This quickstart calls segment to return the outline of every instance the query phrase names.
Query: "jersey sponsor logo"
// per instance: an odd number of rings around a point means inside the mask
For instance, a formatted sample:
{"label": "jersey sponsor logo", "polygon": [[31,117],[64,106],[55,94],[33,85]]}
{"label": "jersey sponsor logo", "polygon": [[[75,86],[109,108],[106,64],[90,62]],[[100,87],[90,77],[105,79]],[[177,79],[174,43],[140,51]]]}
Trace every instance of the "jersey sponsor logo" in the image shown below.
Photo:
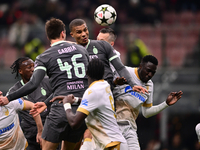
{"label": "jersey sponsor logo", "polygon": [[59,49],[58,52],[60,54],[67,53],[77,50],[75,46],[71,46],[61,49]]}
{"label": "jersey sponsor logo", "polygon": [[88,106],[88,101],[89,100],[85,99],[81,101],[81,104],[87,106]]}
{"label": "jersey sponsor logo", "polygon": [[14,127],[14,123],[12,123],[12,124],[4,128],[0,129],[0,135],[6,132],[7,131],[8,131]]}
{"label": "jersey sponsor logo", "polygon": [[147,98],[145,95],[142,95],[137,92],[133,91],[131,86],[127,86],[125,89],[125,93],[128,93],[132,95],[142,101],[145,102]]}
{"label": "jersey sponsor logo", "polygon": [[78,81],[74,82],[68,82],[67,85],[67,90],[81,89],[84,89],[84,85],[83,81]]}

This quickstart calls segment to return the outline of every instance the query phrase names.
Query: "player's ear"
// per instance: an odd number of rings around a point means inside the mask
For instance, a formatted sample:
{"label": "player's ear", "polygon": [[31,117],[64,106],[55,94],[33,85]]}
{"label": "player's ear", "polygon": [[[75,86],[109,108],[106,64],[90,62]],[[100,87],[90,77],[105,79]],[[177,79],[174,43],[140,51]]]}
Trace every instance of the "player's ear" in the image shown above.
{"label": "player's ear", "polygon": [[65,36],[65,32],[63,30],[60,34],[60,35],[63,39]]}
{"label": "player's ear", "polygon": [[22,74],[23,70],[22,72],[22,69],[18,69],[19,74]]}
{"label": "player's ear", "polygon": [[140,70],[142,67],[142,63],[140,63],[139,66]]}
{"label": "player's ear", "polygon": [[110,42],[111,46],[114,46],[114,42]]}
{"label": "player's ear", "polygon": [[74,37],[72,32],[70,32],[70,34],[73,38]]}

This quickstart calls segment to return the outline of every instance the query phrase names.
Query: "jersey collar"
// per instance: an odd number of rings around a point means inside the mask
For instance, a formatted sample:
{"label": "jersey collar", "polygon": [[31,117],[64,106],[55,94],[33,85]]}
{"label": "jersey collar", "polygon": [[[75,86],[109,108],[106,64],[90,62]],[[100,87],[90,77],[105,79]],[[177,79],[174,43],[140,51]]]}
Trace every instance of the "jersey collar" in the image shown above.
{"label": "jersey collar", "polygon": [[138,73],[138,68],[134,68],[135,73],[138,79],[141,80]]}
{"label": "jersey collar", "polygon": [[100,80],[98,80],[91,83],[89,87],[90,87],[96,83],[99,82],[104,82],[104,80],[102,79]]}
{"label": "jersey collar", "polygon": [[25,85],[22,79],[21,81],[20,81],[22,85]]}
{"label": "jersey collar", "polygon": [[62,41],[64,40],[56,42],[52,44],[51,43],[51,47],[57,45],[61,43],[66,42],[67,41]]}
{"label": "jersey collar", "polygon": [[87,49],[90,43],[90,39],[88,39],[88,42],[86,46],[84,47]]}

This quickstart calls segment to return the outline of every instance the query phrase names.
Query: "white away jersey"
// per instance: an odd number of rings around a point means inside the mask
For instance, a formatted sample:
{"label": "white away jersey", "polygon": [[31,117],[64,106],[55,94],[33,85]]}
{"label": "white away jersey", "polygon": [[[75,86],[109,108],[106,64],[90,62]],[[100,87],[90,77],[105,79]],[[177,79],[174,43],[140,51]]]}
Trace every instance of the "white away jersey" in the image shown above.
{"label": "white away jersey", "polygon": [[91,132],[96,145],[102,149],[103,149],[107,146],[112,142],[125,142],[125,140],[120,130],[115,117],[114,104],[113,96],[110,89],[110,86],[107,81],[101,80],[92,83],[88,89],[85,92],[83,96],[82,101],[77,111],[79,111],[89,116],[85,119],[87,127]]}
{"label": "white away jersey", "polygon": [[27,145],[25,144],[27,143],[23,133],[21,129],[19,124],[19,120],[17,112],[19,110],[23,110],[24,106],[25,107],[24,103],[22,99],[18,99],[13,101],[4,106],[0,106],[0,149],[2,150],[6,149],[7,150],[16,150],[14,149],[20,150],[24,150]]}
{"label": "white away jersey", "polygon": [[144,87],[148,90],[149,93],[144,94],[136,92],[133,91],[131,86],[127,85],[118,86],[114,88],[113,93],[114,97],[116,101],[116,107],[117,121],[120,122],[126,120],[130,121],[131,125],[132,123],[133,128],[137,129],[137,126],[135,120],[137,119],[139,112],[140,106],[147,107],[151,107],[153,102],[153,83],[150,79],[147,83],[142,82],[139,77],[137,70],[137,68],[127,67],[126,67],[134,81],[136,85]]}

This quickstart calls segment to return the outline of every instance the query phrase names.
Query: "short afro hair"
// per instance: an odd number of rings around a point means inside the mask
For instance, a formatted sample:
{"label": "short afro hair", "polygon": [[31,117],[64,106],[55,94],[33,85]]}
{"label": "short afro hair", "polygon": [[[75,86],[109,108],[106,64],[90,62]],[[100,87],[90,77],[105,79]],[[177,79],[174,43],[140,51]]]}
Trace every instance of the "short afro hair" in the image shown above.
{"label": "short afro hair", "polygon": [[103,79],[104,71],[104,66],[103,62],[99,59],[97,58],[95,58],[91,60],[88,65],[87,70],[87,76],[88,76],[92,79],[96,80],[100,80]]}

